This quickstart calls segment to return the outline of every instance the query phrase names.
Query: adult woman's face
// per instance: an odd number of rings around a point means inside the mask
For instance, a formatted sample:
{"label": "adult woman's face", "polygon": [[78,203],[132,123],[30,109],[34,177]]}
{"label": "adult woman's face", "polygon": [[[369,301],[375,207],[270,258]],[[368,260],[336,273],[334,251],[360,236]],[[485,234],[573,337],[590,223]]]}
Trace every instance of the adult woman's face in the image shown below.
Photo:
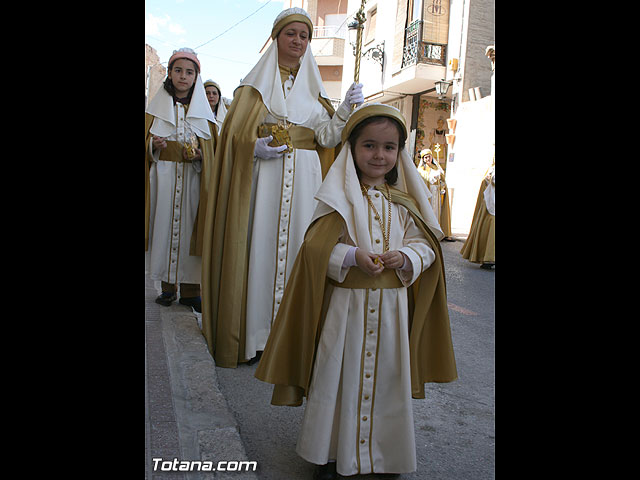
{"label": "adult woman's face", "polygon": [[292,22],[284,27],[277,36],[278,56],[280,62],[287,65],[292,66],[296,64],[306,51],[309,40],[309,30],[307,25],[302,22]]}
{"label": "adult woman's face", "polygon": [[216,109],[215,108],[219,101],[219,94],[217,88],[214,86],[207,86],[205,89],[206,95],[209,103],[212,109]]}

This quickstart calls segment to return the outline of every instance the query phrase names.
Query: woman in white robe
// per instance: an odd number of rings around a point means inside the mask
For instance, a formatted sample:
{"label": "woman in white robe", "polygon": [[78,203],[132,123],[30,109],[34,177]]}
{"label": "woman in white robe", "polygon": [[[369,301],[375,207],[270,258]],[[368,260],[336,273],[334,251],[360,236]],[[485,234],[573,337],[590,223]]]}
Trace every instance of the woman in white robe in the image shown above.
{"label": "woman in white robe", "polygon": [[431,194],[430,203],[434,212],[437,216],[441,227],[446,236],[442,240],[453,241],[451,230],[451,220],[448,189],[446,184],[445,173],[441,166],[434,158],[430,149],[423,149],[420,153],[420,160],[417,168],[418,172],[423,178]]}
{"label": "woman in white robe", "polygon": [[[345,100],[334,113],[310,47],[313,25],[307,12],[300,8],[285,9],[275,20],[272,32],[273,41],[254,68],[244,78],[234,95],[234,100],[226,116],[216,157],[216,165],[221,171],[212,182],[218,185],[217,204],[206,221],[210,233],[203,255],[203,332],[218,367],[236,367],[238,362],[252,361],[263,350],[279,306],[287,279],[316,205],[313,196],[322,182],[323,168],[318,150],[330,148],[329,158],[333,161],[333,149],[340,141],[341,132],[351,112],[351,105],[363,102],[362,85],[352,86]],[[278,123],[287,128],[292,142],[290,150],[271,133],[271,128]]]}
{"label": "woman in white robe", "polygon": [[495,265],[495,157],[493,163],[485,175],[481,184],[471,225],[468,236],[460,252],[464,258],[474,263],[480,263],[483,269],[491,270]]}

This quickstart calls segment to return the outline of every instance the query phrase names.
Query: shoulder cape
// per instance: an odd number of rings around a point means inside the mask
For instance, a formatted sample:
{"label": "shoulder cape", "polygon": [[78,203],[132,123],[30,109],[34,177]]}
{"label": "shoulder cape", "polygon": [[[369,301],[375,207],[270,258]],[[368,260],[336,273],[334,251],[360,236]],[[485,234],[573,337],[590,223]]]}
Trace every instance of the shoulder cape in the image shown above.
{"label": "shoulder cape", "polygon": [[[343,229],[343,218],[335,211],[316,220],[309,228],[295,263],[270,335],[255,375],[258,379],[275,385],[271,403],[275,405],[300,406],[309,389],[316,352],[328,303],[333,289],[326,276],[330,254]],[[458,378],[452,342],[446,295],[446,286],[443,259],[439,242],[421,217],[418,207],[409,195],[391,188],[391,201],[405,206],[427,239],[436,256],[434,263],[408,288],[409,302],[409,331],[412,398],[425,398],[424,382],[450,382]]]}

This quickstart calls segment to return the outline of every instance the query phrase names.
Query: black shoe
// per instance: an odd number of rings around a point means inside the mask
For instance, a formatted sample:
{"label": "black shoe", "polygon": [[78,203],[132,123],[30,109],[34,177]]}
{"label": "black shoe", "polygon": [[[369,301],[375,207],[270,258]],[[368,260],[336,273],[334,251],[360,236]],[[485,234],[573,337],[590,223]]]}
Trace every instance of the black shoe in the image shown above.
{"label": "black shoe", "polygon": [[172,302],[176,300],[177,297],[175,293],[166,292],[162,292],[162,294],[155,299],[155,302],[161,305],[166,306],[170,306]]}
{"label": "black shoe", "polygon": [[263,351],[257,351],[256,354],[256,356],[249,360],[248,363],[249,366],[253,365],[259,361],[263,353]]}
{"label": "black shoe", "polygon": [[495,267],[495,263],[483,263],[480,267],[480,268],[490,270]]}
{"label": "black shoe", "polygon": [[330,462],[325,465],[318,465],[314,474],[314,480],[337,480],[336,462]]}
{"label": "black shoe", "polygon": [[197,313],[201,313],[201,297],[199,296],[197,297],[191,297],[185,298],[181,297],[179,300],[179,303],[186,306],[192,307]]}

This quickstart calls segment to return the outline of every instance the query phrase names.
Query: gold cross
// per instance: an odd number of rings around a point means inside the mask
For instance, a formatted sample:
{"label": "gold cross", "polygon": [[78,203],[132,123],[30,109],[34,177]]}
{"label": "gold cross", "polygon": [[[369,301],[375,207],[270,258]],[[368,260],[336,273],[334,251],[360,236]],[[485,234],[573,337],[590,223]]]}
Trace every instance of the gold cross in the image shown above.
{"label": "gold cross", "polygon": [[436,144],[434,148],[434,151],[436,152],[437,158],[438,163],[439,161],[439,153],[441,150],[440,144]]}

